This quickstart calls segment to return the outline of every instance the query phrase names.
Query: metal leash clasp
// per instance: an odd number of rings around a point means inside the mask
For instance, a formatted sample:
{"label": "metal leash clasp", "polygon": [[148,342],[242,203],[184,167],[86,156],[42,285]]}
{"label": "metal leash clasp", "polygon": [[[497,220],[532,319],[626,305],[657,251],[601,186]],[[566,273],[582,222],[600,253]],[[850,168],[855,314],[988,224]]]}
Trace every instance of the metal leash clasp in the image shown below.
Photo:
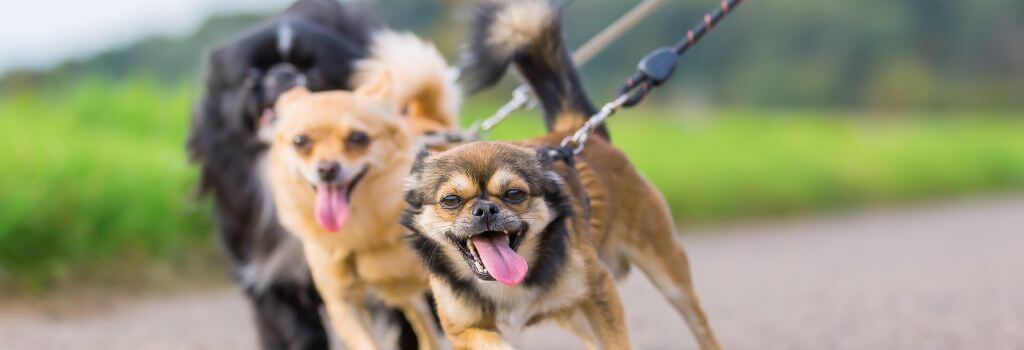
{"label": "metal leash clasp", "polygon": [[569,147],[573,144],[573,154],[580,154],[583,150],[590,133],[618,110],[630,99],[630,95],[628,93],[620,95],[614,100],[603,105],[599,111],[592,116],[574,133],[564,138],[561,142],[561,147]]}
{"label": "metal leash clasp", "polygon": [[521,109],[531,109],[535,107],[536,103],[528,86],[523,85],[514,90],[512,99],[505,104],[500,108],[491,116],[481,121],[476,122],[470,127],[470,131],[477,133],[484,133],[488,132],[504,120],[514,112]]}

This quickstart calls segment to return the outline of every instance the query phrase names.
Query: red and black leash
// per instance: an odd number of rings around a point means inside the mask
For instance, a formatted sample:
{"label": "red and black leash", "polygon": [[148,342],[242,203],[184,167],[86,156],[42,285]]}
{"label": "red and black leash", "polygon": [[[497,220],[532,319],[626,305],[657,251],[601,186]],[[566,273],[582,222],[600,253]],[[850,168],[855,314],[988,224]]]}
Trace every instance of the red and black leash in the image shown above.
{"label": "red and black leash", "polygon": [[680,57],[692,47],[720,21],[740,4],[743,0],[721,0],[719,8],[715,11],[704,15],[703,21],[687,32],[685,37],[674,46],[664,47],[654,50],[641,60],[635,73],[631,74],[624,85],[620,88],[619,95],[613,100],[604,105],[576,131],[562,140],[560,152],[551,152],[552,157],[563,158],[565,154],[577,154],[582,151],[590,132],[594,130],[619,109],[625,107],[631,107],[642,101],[653,88],[659,86],[671,77]]}
{"label": "red and black leash", "polygon": [[649,92],[652,88],[660,85],[670,78],[680,57],[698,42],[721,20],[740,4],[743,0],[721,0],[719,8],[713,12],[704,15],[703,21],[687,31],[686,36],[673,46],[659,48],[644,57],[638,65],[638,70],[630,76],[620,90],[620,94],[626,94],[630,96],[622,106],[629,107],[640,102]]}

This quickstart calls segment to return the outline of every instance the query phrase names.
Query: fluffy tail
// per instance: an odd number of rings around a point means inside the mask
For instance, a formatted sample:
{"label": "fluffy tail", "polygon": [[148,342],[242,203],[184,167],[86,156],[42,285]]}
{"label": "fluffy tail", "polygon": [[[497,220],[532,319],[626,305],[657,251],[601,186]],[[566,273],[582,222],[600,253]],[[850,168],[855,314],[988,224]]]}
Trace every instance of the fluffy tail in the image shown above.
{"label": "fluffy tail", "polygon": [[433,45],[409,33],[400,33],[385,30],[376,33],[372,36],[368,58],[357,62],[353,85],[358,93],[384,99],[400,113],[409,117],[410,122],[415,130],[422,133],[453,128],[458,126],[458,109],[461,103],[462,94],[445,60]]}
{"label": "fluffy tail", "polygon": [[[472,36],[463,57],[464,61],[462,76],[471,92],[475,92],[493,85],[498,82],[510,65],[514,65],[543,107],[545,122],[549,131],[571,131],[578,127],[596,111],[586,94],[561,32],[560,10],[546,0],[482,0],[473,18]],[[607,138],[607,132],[603,126],[596,131]]]}

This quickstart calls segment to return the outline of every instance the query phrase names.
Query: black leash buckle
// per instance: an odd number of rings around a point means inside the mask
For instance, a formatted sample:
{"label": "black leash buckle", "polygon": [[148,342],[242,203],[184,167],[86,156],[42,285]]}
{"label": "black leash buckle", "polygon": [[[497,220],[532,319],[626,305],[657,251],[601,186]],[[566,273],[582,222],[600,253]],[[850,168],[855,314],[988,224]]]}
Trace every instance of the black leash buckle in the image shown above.
{"label": "black leash buckle", "polygon": [[675,51],[670,47],[662,47],[652,52],[642,59],[638,65],[638,71],[642,74],[655,86],[659,86],[670,78],[674,72],[679,57]]}
{"label": "black leash buckle", "polygon": [[620,91],[624,94],[630,94],[629,98],[623,105],[629,107],[641,102],[651,89],[660,85],[669,79],[673,74],[679,59],[679,55],[670,47],[662,47],[650,53],[642,59],[638,65],[637,72],[627,80],[627,82]]}

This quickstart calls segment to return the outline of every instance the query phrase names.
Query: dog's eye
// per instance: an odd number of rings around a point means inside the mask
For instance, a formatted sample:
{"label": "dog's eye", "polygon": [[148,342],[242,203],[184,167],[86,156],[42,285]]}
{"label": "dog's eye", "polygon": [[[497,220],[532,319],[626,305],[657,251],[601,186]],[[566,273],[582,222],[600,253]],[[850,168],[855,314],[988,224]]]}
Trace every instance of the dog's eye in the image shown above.
{"label": "dog's eye", "polygon": [[352,131],[345,140],[349,148],[361,148],[366,147],[369,143],[369,136],[365,133],[361,131]]}
{"label": "dog's eye", "polygon": [[297,135],[292,140],[293,144],[296,148],[301,150],[306,148],[310,145],[311,141],[309,137],[305,135]]}
{"label": "dog's eye", "polygon": [[462,203],[462,199],[455,195],[446,195],[441,199],[440,203],[443,208],[449,209],[453,209],[459,207]]}
{"label": "dog's eye", "polygon": [[518,189],[510,189],[505,192],[504,197],[505,201],[516,204],[521,203],[526,197],[526,192]]}

